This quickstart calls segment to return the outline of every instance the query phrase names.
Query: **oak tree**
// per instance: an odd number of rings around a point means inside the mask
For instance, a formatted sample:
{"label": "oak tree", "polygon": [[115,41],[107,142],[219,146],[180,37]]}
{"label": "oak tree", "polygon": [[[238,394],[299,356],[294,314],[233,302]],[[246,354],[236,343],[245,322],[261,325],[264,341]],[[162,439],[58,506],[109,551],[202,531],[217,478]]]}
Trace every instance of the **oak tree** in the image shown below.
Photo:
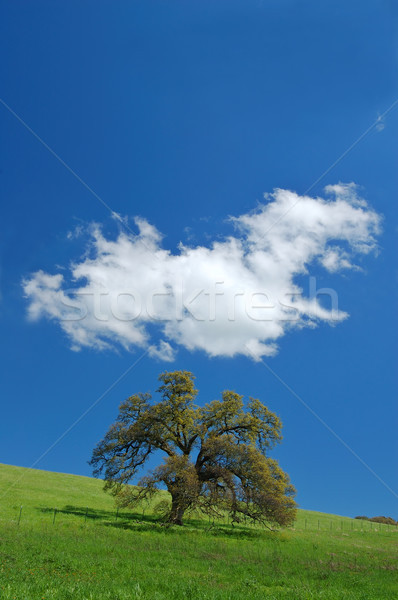
{"label": "oak tree", "polygon": [[[233,391],[223,391],[221,398],[201,406],[194,404],[197,394],[192,373],[184,370],[160,374],[159,401],[153,402],[150,394],[137,394],[130,397],[120,405],[118,418],[95,448],[91,460],[95,476],[103,476],[105,487],[116,496],[119,506],[130,506],[156,495],[158,490],[166,487],[172,498],[166,513],[169,522],[181,525],[186,512],[194,509],[203,511],[214,517],[229,514],[233,521],[239,521],[244,517],[258,522],[285,525],[292,523],[296,515],[295,492],[288,476],[268,454],[269,450],[281,440],[281,420],[257,399],[251,398],[245,403],[242,396]],[[164,460],[159,466],[142,477],[137,487],[129,485],[152,454],[159,451],[164,454]]]}

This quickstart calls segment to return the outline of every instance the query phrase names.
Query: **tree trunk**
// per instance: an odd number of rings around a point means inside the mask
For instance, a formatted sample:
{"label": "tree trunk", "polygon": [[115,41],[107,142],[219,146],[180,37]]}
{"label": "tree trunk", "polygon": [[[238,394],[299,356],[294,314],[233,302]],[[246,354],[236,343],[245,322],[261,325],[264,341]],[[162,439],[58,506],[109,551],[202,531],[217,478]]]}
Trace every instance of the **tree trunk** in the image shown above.
{"label": "tree trunk", "polygon": [[182,504],[181,499],[176,496],[172,496],[172,505],[169,517],[169,522],[173,524],[179,525],[183,525],[183,516],[185,512],[185,509]]}

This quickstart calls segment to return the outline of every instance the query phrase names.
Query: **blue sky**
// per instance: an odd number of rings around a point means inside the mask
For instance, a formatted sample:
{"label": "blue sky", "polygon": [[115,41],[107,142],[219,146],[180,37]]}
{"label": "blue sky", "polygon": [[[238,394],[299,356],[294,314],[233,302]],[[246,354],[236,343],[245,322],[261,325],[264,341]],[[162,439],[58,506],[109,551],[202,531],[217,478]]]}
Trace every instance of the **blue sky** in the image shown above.
{"label": "blue sky", "polygon": [[[0,178],[2,209],[0,240],[1,413],[0,430],[0,462],[30,467],[131,365],[140,360],[38,464],[38,468],[88,475],[91,450],[116,416],[119,402],[134,392],[156,390],[158,374],[165,369],[186,369],[195,372],[200,402],[212,400],[225,388],[261,398],[284,422],[284,442],[274,453],[297,487],[301,507],[340,514],[397,515],[397,498],[376,476],[397,492],[396,326],[397,322],[396,217],[398,104],[376,123],[397,99],[397,11],[390,2],[349,2],[240,1],[148,2],[5,2],[1,8]],[[190,317],[165,329],[159,322],[131,323],[104,331],[102,323],[89,317],[66,324],[58,315],[63,298],[103,277],[110,294],[132,288],[145,296],[149,289],[180,280],[202,288],[226,277],[233,292],[248,284],[250,294],[270,290],[277,305],[277,293],[300,289],[308,301],[310,276],[318,288],[334,289],[342,319],[332,321],[327,297],[319,300],[325,316],[318,319],[306,303],[295,327],[281,323],[279,312],[265,325],[243,317],[238,323],[224,327],[222,310],[204,324]],[[83,181],[72,174],[33,134],[40,137]],[[85,273],[85,280],[74,281],[70,265]],[[328,429],[300,402],[299,397],[328,425]],[[369,469],[329,431],[333,430]],[[253,267],[258,251],[265,262]],[[147,271],[137,271],[137,264],[149,264]],[[358,187],[329,187],[351,182]],[[274,189],[291,190],[270,196]]]}

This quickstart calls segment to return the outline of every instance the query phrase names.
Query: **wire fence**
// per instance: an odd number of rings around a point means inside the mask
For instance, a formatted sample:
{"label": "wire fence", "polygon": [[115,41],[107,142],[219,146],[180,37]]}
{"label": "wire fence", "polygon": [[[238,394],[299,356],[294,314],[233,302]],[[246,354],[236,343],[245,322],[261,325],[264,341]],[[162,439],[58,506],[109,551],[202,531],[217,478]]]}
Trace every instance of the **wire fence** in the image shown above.
{"label": "wire fence", "polygon": [[[119,526],[137,523],[155,524],[161,522],[160,516],[153,512],[149,506],[141,506],[133,512],[119,509],[110,510],[93,509],[89,507],[80,507],[68,505],[62,508],[54,507],[36,507],[19,505],[19,507],[13,507],[12,512],[2,516],[1,520],[14,523],[18,526],[36,521],[41,516],[40,521],[55,526],[61,522],[65,524],[73,518],[75,522],[86,525],[91,522],[111,524]],[[300,513],[294,524],[286,528],[277,528],[294,531],[323,532],[351,534],[349,533],[398,533],[398,526],[394,525],[362,519],[353,519],[346,517],[332,519],[324,514],[317,518],[315,514],[305,518]],[[244,516],[240,517],[239,522],[232,520],[230,516],[226,514],[219,518],[207,517],[202,514],[188,513],[184,522],[191,525],[200,523],[209,527],[243,527],[253,529],[258,529],[262,527]]]}

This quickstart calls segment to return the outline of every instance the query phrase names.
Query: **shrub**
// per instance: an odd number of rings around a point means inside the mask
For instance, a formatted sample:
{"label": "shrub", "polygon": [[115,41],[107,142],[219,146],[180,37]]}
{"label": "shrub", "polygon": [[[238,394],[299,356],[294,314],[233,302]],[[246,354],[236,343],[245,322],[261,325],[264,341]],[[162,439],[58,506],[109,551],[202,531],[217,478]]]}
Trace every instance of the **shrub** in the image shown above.
{"label": "shrub", "polygon": [[363,520],[367,520],[367,521],[380,523],[384,524],[397,526],[398,525],[398,521],[397,521],[390,517],[380,516],[372,517],[370,518],[366,516],[356,516],[355,519]]}

